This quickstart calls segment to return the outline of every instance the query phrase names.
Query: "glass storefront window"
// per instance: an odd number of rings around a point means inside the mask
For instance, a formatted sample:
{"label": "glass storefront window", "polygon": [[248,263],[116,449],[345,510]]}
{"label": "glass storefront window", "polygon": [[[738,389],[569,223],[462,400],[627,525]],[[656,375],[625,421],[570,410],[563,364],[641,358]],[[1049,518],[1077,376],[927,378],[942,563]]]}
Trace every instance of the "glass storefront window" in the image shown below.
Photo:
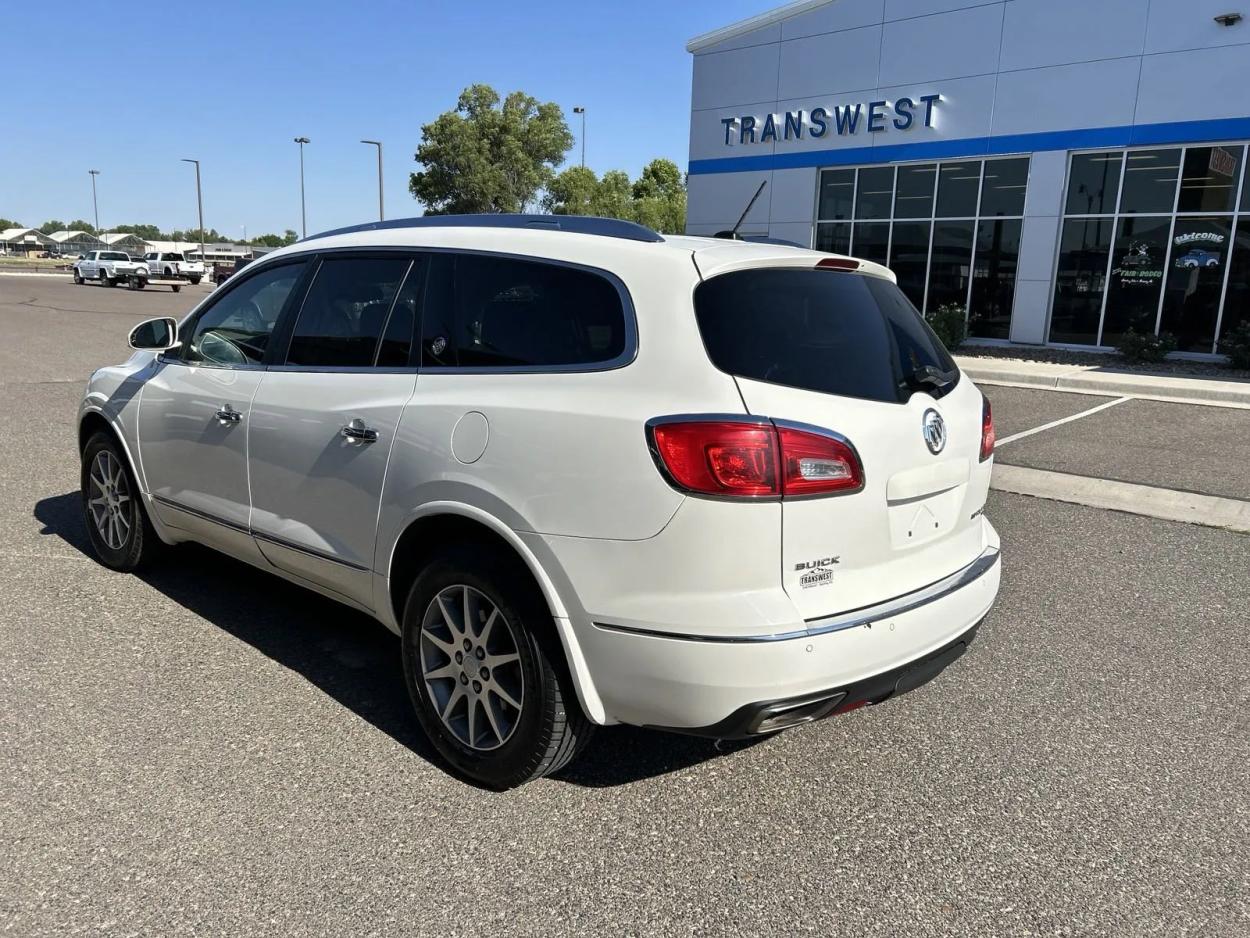
{"label": "glass storefront window", "polygon": [[[889,266],[898,278],[900,289],[919,310],[931,310],[952,303],[967,314],[972,295],[972,335],[1008,339],[1014,295],[1020,236],[1030,162],[1029,157],[998,157],[986,159],[829,169],[821,172],[814,243],[817,249],[856,256]],[[980,281],[972,289],[974,268]],[[855,222],[844,221],[851,212]],[[978,217],[986,219],[978,230]]]}
{"label": "glass storefront window", "polygon": [[855,219],[887,219],[891,217],[891,208],[893,199],[894,171],[893,166],[863,168],[859,169],[855,215]]}
{"label": "glass storefront window", "polygon": [[985,163],[980,205],[978,214],[982,217],[1023,215],[1029,164],[1028,158],[989,161]]}
{"label": "glass storefront window", "polygon": [[934,227],[929,278],[927,306],[928,310],[936,310],[945,305],[954,304],[965,309],[968,301],[968,287],[972,258],[972,249],[975,221],[969,220],[937,221]]}
{"label": "glass storefront window", "polygon": [[1213,147],[1193,147],[1186,150],[1183,165],[1177,212],[1232,212],[1240,174],[1243,148],[1239,146],[1217,146]]}
{"label": "glass storefront window", "polygon": [[1177,337],[1179,350],[1209,352],[1213,345],[1230,239],[1232,232],[1231,217],[1178,218],[1171,239],[1171,251],[1164,295],[1160,331],[1169,331]]}
{"label": "glass storefront window", "polygon": [[981,171],[981,161],[966,161],[940,165],[936,214],[939,217],[959,217],[976,216],[977,200]]}
{"label": "glass storefront window", "polygon": [[1222,341],[1243,322],[1250,322],[1250,218],[1242,218],[1237,224],[1235,238],[1231,253],[1230,266],[1228,273],[1228,285],[1221,318],[1219,336]]}
{"label": "glass storefront window", "polygon": [[1128,217],[1120,219],[1113,248],[1101,344],[1114,345],[1129,328],[1138,333],[1154,333],[1167,256],[1168,239],[1171,217]]}
{"label": "glass storefront window", "polygon": [[975,260],[967,330],[970,336],[982,338],[1008,339],[1015,288],[1022,221],[1018,219],[981,220],[978,224]]}
{"label": "glass storefront window", "polygon": [[855,185],[855,169],[845,170],[826,170],[821,175],[820,191],[818,207],[818,217],[822,220],[835,220],[850,219],[852,215]]}
{"label": "glass storefront window", "polygon": [[894,218],[932,218],[936,174],[938,169],[935,164],[902,165],[898,169],[894,208]]}
{"label": "glass storefront window", "polygon": [[857,257],[883,264],[887,264],[890,229],[890,222],[873,222],[869,223],[855,223],[854,228],[854,233],[851,253]]}
{"label": "glass storefront window", "polygon": [[1065,219],[1061,235],[1049,339],[1053,343],[1082,344],[1092,345],[1097,342],[1112,231],[1115,220],[1109,218]]}
{"label": "glass storefront window", "polygon": [[1181,149],[1171,149],[1128,151],[1125,165],[1123,185],[1119,212],[1124,213],[1171,213],[1174,207]]}
{"label": "glass storefront window", "polygon": [[918,309],[923,309],[929,249],[931,222],[927,221],[917,221],[899,222],[894,225],[888,266],[893,270],[897,277],[899,287]]}
{"label": "glass storefront window", "polygon": [[1124,153],[1118,151],[1113,153],[1091,153],[1074,155],[1071,160],[1066,207],[1066,215],[1087,215],[1110,214],[1115,212]]}
{"label": "glass storefront window", "polygon": [[816,237],[815,250],[845,255],[850,253],[851,224],[847,223],[818,223],[816,231]]}

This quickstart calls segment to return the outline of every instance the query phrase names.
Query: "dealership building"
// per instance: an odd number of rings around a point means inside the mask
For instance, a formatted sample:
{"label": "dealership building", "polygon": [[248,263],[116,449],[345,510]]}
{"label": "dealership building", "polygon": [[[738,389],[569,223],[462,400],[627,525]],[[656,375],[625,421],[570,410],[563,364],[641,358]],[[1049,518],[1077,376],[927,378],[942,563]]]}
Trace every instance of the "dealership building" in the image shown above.
{"label": "dealership building", "polygon": [[1250,19],[1248,0],[802,0],[689,41],[693,62],[688,232],[710,235],[733,227],[763,182],[767,183],[738,229],[741,234],[767,236],[887,263],[916,307],[932,312],[949,303],[966,310],[969,333],[975,340],[1112,348],[1126,331],[1172,333],[1185,353],[1210,355],[1237,324],[1250,321],[1250,184],[1246,170],[1250,122]]}

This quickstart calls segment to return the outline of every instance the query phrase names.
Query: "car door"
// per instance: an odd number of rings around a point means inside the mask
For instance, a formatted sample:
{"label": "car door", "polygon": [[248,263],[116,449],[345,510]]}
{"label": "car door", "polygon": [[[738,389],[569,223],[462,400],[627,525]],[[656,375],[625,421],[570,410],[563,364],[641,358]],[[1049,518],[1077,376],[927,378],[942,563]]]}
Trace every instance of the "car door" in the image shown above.
{"label": "car door", "polygon": [[265,373],[252,404],[249,438],[249,468],[252,497],[251,527],[261,552],[276,567],[371,609],[373,605],[373,570],[378,511],[385,471],[400,414],[415,390],[417,375],[410,356],[426,264],[424,258],[398,254],[345,254],[322,257],[300,310],[292,317],[285,355]]}
{"label": "car door", "polygon": [[84,279],[93,279],[96,275],[96,271],[97,267],[96,260],[98,253],[93,251],[87,254],[84,260],[79,262],[79,270],[80,276]]}
{"label": "car door", "polygon": [[293,302],[308,264],[304,260],[269,265],[231,286],[182,326],[180,347],[162,357],[156,372],[144,386],[137,419],[140,464],[157,514],[165,524],[186,532],[189,537],[246,559],[259,559],[248,529],[250,512],[246,457],[251,401],[262,378],[269,344],[283,308]]}

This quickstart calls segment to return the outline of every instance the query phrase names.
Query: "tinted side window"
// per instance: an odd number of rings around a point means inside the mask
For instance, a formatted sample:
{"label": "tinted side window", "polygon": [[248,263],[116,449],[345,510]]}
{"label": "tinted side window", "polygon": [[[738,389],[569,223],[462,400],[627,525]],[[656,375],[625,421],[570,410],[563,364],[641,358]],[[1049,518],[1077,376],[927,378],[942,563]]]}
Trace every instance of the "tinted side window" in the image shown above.
{"label": "tinted side window", "polygon": [[710,361],[724,372],[750,379],[831,394],[887,402],[906,402],[912,391],[907,377],[928,366],[944,374],[957,375],[954,363],[896,285],[880,278],[827,271],[781,268],[736,271],[714,277],[697,286],[694,298],[696,318]]}
{"label": "tinted side window", "polygon": [[301,262],[271,267],[231,289],[199,317],[192,328],[192,334],[183,351],[183,360],[192,363],[200,362],[219,365],[241,365],[262,362],[275,324],[282,309],[305,268],[305,264]]}
{"label": "tinted side window", "polygon": [[426,366],[494,367],[498,368],[602,364],[620,357],[626,349],[626,321],[620,293],[607,278],[589,271],[549,263],[479,255],[435,255],[425,305],[421,363]]}
{"label": "tinted side window", "polygon": [[373,366],[376,349],[396,294],[411,263],[410,258],[362,258],[340,257],[326,259],[320,266],[299,313],[286,361],[289,365],[356,367]]}

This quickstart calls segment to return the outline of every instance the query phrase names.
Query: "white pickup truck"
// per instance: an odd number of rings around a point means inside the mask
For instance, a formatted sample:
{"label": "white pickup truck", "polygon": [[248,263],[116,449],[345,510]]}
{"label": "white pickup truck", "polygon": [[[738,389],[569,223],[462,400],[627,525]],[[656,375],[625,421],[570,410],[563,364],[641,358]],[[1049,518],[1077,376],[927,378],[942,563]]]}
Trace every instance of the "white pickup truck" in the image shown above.
{"label": "white pickup truck", "polygon": [[182,253],[174,252],[152,252],[145,255],[144,260],[154,278],[175,279],[185,279],[195,286],[206,276],[203,263],[187,261]]}
{"label": "white pickup truck", "polygon": [[132,260],[129,255],[122,251],[105,251],[91,251],[79,259],[73,266],[73,276],[75,284],[81,284],[87,281],[97,281],[102,285],[111,287],[124,280],[128,281],[135,277],[148,278],[149,269],[144,263]]}

